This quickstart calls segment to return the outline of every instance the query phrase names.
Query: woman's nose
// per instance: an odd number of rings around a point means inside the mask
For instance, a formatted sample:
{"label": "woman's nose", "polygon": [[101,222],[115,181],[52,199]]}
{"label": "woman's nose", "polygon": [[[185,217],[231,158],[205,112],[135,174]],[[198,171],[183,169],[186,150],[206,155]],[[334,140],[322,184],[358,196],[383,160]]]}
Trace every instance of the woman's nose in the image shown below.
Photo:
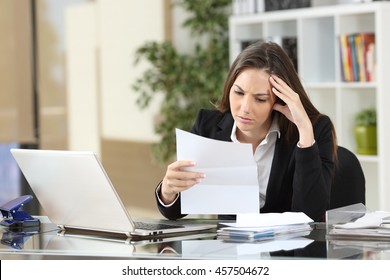
{"label": "woman's nose", "polygon": [[242,100],[241,107],[241,111],[242,109],[243,113],[248,114],[250,113],[250,101],[248,97],[246,95]]}

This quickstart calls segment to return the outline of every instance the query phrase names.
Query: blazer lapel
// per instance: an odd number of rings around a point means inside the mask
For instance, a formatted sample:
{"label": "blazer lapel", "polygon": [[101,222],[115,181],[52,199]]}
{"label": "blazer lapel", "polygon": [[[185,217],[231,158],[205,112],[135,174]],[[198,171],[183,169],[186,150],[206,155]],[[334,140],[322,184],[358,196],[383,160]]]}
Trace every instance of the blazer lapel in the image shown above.
{"label": "blazer lapel", "polygon": [[231,135],[232,129],[234,122],[234,120],[231,114],[230,113],[226,113],[218,124],[218,128],[220,128],[216,131],[215,138],[218,140],[227,141],[231,141]]}

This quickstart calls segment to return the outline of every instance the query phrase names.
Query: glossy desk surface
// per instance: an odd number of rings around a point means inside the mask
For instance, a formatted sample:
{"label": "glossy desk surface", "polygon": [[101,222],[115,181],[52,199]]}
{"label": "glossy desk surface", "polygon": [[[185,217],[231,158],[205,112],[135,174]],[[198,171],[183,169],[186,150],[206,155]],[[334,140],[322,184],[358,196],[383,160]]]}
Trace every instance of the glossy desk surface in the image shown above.
{"label": "glossy desk surface", "polygon": [[[334,240],[327,240],[325,224],[316,224],[308,236],[289,238],[277,238],[259,242],[230,242],[219,239],[215,233],[208,233],[164,240],[133,241],[128,239],[109,238],[103,239],[80,235],[76,236],[61,233],[56,226],[48,221],[43,220],[39,233],[17,233],[8,231],[4,228],[0,228],[1,239],[0,252],[0,259],[141,259],[293,259],[381,259],[390,260],[390,242]],[[212,222],[207,219],[207,223]]]}

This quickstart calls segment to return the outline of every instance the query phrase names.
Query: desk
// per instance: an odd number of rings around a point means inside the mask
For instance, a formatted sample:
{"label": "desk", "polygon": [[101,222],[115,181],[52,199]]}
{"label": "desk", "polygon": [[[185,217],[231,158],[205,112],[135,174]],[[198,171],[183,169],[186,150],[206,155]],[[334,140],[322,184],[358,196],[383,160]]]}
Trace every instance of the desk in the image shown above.
{"label": "desk", "polygon": [[259,259],[377,259],[390,260],[390,242],[368,242],[332,241],[326,239],[326,230],[324,224],[317,224],[308,236],[291,239],[274,239],[257,243],[229,242],[218,239],[213,233],[200,236],[185,237],[181,240],[144,244],[132,244],[122,239],[102,240],[64,235],[59,234],[57,227],[43,218],[41,225],[41,229],[39,233],[28,235],[10,235],[4,228],[0,228],[0,234],[2,238],[0,248],[0,259],[115,259],[244,259],[248,260]]}

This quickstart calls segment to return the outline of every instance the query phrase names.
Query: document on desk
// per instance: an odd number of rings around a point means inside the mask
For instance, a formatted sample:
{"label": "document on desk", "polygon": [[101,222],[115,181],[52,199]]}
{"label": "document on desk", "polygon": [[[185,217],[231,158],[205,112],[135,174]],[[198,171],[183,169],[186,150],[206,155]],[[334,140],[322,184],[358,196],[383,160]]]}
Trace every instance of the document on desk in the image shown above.
{"label": "document on desk", "polygon": [[221,227],[217,232],[219,236],[233,240],[234,239],[262,240],[266,238],[272,238],[276,236],[280,236],[307,235],[312,229],[310,224],[314,221],[305,214],[301,212],[285,212],[283,213],[256,213],[238,214],[237,216],[236,223],[221,223],[221,225],[225,225],[227,227]]}
{"label": "document on desk", "polygon": [[343,224],[336,224],[335,223],[334,228],[347,229],[356,229],[371,228],[375,228],[380,227],[385,224],[389,224],[390,226],[390,212],[376,211],[375,212],[371,212],[367,213],[362,217],[358,219],[355,221]]}
{"label": "document on desk", "polygon": [[183,214],[231,214],[259,212],[259,189],[257,175],[257,166],[253,157],[252,146],[249,144],[244,144],[215,140],[203,137],[176,128],[177,160],[190,160],[196,162],[195,166],[187,169],[192,171],[204,173],[206,176],[200,183],[189,189],[181,193],[181,210]]}
{"label": "document on desk", "polygon": [[390,213],[382,211],[376,211],[374,212],[368,212],[363,216],[353,221],[345,223],[337,224],[333,224],[333,226],[328,233],[328,237],[336,239],[339,238],[347,237],[351,239],[377,240],[388,241],[390,240]]}
{"label": "document on desk", "polygon": [[284,212],[282,213],[253,213],[241,214],[237,216],[236,223],[232,226],[239,227],[261,227],[284,226],[302,224],[309,224],[315,222],[303,212]]}

